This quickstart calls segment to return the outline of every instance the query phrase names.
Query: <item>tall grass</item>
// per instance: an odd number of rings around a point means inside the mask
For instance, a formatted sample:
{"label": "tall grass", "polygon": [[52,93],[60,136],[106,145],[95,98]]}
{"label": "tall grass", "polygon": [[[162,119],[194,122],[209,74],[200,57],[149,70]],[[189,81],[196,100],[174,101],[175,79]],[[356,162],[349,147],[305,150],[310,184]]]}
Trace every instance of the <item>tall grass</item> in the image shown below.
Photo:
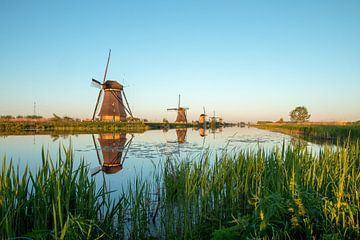
{"label": "tall grass", "polygon": [[189,161],[167,160],[159,171],[162,175],[154,175],[153,181],[145,181],[139,177],[129,183],[129,189],[120,191],[118,202],[112,202],[103,187],[96,193],[94,181],[89,177],[88,168],[82,161],[78,168],[74,169],[71,151],[66,149],[66,158],[53,165],[43,153],[43,165],[34,176],[27,168],[21,176],[19,170],[12,165],[6,165],[4,161],[0,178],[1,194],[2,198],[0,204],[1,213],[0,238],[23,236],[50,238],[76,238],[80,239],[115,238],[145,239],[149,238],[172,239],[343,239],[360,239],[359,225],[360,147],[359,143],[348,143],[336,148],[326,146],[318,153],[314,153],[306,147],[292,146],[277,148],[271,151],[258,150],[236,151],[225,153],[214,158],[206,154],[202,158]]}
{"label": "tall grass", "polygon": [[169,238],[180,236],[193,239],[213,237],[218,240],[227,237],[231,239],[260,238],[292,239],[329,238],[359,238],[359,209],[360,159],[359,144],[347,145],[333,150],[327,146],[318,155],[314,155],[305,148],[301,149],[291,146],[287,149],[279,149],[269,152],[262,151],[254,152],[249,151],[236,153],[232,156],[224,155],[216,159],[213,165],[207,156],[200,162],[194,162],[188,163],[182,162],[166,166],[163,195],[167,198],[163,204],[163,217],[168,228],[165,232]]}
{"label": "tall grass", "polygon": [[7,239],[21,236],[33,239],[88,239],[107,238],[121,235],[120,232],[114,231],[114,220],[117,215],[121,215],[121,200],[115,202],[111,201],[105,188],[101,187],[97,193],[94,180],[89,177],[89,169],[82,160],[78,167],[74,169],[74,162],[71,148],[62,150],[65,155],[64,159],[60,151],[58,161],[52,161],[49,155],[42,151],[42,166],[34,173],[30,171],[27,166],[21,174],[18,167],[14,166],[11,160],[9,163],[4,159],[2,165],[0,179],[0,239]]}

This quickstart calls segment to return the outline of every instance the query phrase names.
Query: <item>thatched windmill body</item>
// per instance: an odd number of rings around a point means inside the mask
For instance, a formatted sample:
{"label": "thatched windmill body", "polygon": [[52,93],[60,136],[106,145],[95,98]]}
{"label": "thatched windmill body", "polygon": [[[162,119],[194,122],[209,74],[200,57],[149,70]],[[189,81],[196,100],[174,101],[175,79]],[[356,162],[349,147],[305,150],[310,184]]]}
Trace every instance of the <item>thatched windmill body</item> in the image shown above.
{"label": "thatched windmill body", "polygon": [[178,123],[187,123],[187,116],[186,111],[190,108],[185,107],[181,107],[180,102],[180,98],[181,96],[179,95],[178,107],[176,108],[169,108],[166,110],[170,111],[174,110],[177,111],[177,117],[175,122]]}
{"label": "thatched windmill body", "polygon": [[[99,95],[98,96],[93,114],[92,120],[95,120],[96,115],[102,94],[104,94],[100,109],[98,116],[99,116],[101,121],[118,121],[125,122],[128,114],[133,117],[132,113],[125,94],[123,85],[118,82],[114,80],[106,80],[107,70],[108,72],[108,67],[110,59],[111,49],[109,53],[104,76],[102,83],[92,78],[92,85],[100,89]],[[125,104],[123,103],[125,99]]]}

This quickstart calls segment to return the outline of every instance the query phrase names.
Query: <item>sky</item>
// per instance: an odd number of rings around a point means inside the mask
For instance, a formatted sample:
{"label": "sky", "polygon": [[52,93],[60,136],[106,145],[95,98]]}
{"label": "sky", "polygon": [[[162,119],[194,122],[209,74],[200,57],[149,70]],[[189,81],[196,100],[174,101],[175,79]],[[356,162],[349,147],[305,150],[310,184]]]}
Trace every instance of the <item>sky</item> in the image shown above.
{"label": "sky", "polygon": [[188,120],[198,119],[204,107],[209,115],[214,113],[229,122],[288,119],[289,112],[297,106],[306,106],[313,121],[360,120],[360,0],[339,1],[328,0],[318,1],[240,1],[184,0],[144,1],[36,1],[0,0],[0,115],[24,115],[33,114],[36,101],[36,114],[51,118],[52,114],[81,118],[91,118],[99,89],[91,87],[91,78],[102,80],[109,48],[112,52],[107,78],[117,80],[123,84],[132,110],[135,116],[155,121],[165,118],[175,121],[175,112],[166,112],[167,107],[177,107],[178,94],[181,94],[181,105],[189,107]]}

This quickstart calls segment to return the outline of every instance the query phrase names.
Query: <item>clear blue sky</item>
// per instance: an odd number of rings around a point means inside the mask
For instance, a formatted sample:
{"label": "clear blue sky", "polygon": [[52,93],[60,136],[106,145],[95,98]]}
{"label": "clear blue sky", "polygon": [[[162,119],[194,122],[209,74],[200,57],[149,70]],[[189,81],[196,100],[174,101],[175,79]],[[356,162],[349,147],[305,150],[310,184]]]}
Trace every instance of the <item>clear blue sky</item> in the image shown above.
{"label": "clear blue sky", "polygon": [[312,115],[312,120],[360,120],[360,1],[239,1],[34,1],[1,0],[0,7],[0,114],[33,114],[33,102],[36,101],[38,114],[50,116],[54,113],[76,117],[91,118],[98,90],[90,86],[91,77],[101,79],[104,71],[108,49],[112,48],[112,57],[108,75],[109,79],[118,79],[125,85],[128,98],[135,115],[152,120],[161,120],[164,116],[173,121],[176,113],[167,113],[165,108],[176,106],[178,93],[182,95],[183,105],[190,107],[189,118],[194,120],[202,111],[202,105],[210,112],[214,110],[227,121],[277,120],[281,117],[287,120],[289,111],[299,105],[306,105]]}

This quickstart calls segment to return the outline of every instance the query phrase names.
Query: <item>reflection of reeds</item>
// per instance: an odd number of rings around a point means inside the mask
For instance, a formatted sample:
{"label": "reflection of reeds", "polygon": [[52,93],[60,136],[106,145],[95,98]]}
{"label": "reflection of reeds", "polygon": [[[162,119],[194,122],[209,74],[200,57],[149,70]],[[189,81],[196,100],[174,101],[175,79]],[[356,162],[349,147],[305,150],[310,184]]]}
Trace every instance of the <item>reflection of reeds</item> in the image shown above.
{"label": "reflection of reeds", "polygon": [[35,176],[27,170],[21,177],[14,165],[7,166],[4,161],[0,178],[1,195],[0,210],[1,217],[0,232],[2,238],[24,235],[44,234],[53,237],[84,238],[87,231],[92,236],[118,237],[118,234],[133,239],[153,237],[168,239],[180,238],[189,239],[211,238],[218,239],[274,238],[281,239],[319,239],[323,238],[340,239],[360,239],[359,225],[360,148],[360,143],[349,143],[336,148],[326,147],[315,155],[308,148],[289,146],[267,152],[263,150],[226,153],[211,159],[209,153],[193,161],[166,161],[160,171],[162,176],[154,175],[152,182],[138,178],[130,184],[128,190],[123,190],[119,202],[111,203],[104,189],[96,193],[93,180],[88,178],[88,167],[81,163],[78,169],[73,169],[71,150],[65,151],[66,159],[57,162],[55,167],[50,160],[45,160]]}

